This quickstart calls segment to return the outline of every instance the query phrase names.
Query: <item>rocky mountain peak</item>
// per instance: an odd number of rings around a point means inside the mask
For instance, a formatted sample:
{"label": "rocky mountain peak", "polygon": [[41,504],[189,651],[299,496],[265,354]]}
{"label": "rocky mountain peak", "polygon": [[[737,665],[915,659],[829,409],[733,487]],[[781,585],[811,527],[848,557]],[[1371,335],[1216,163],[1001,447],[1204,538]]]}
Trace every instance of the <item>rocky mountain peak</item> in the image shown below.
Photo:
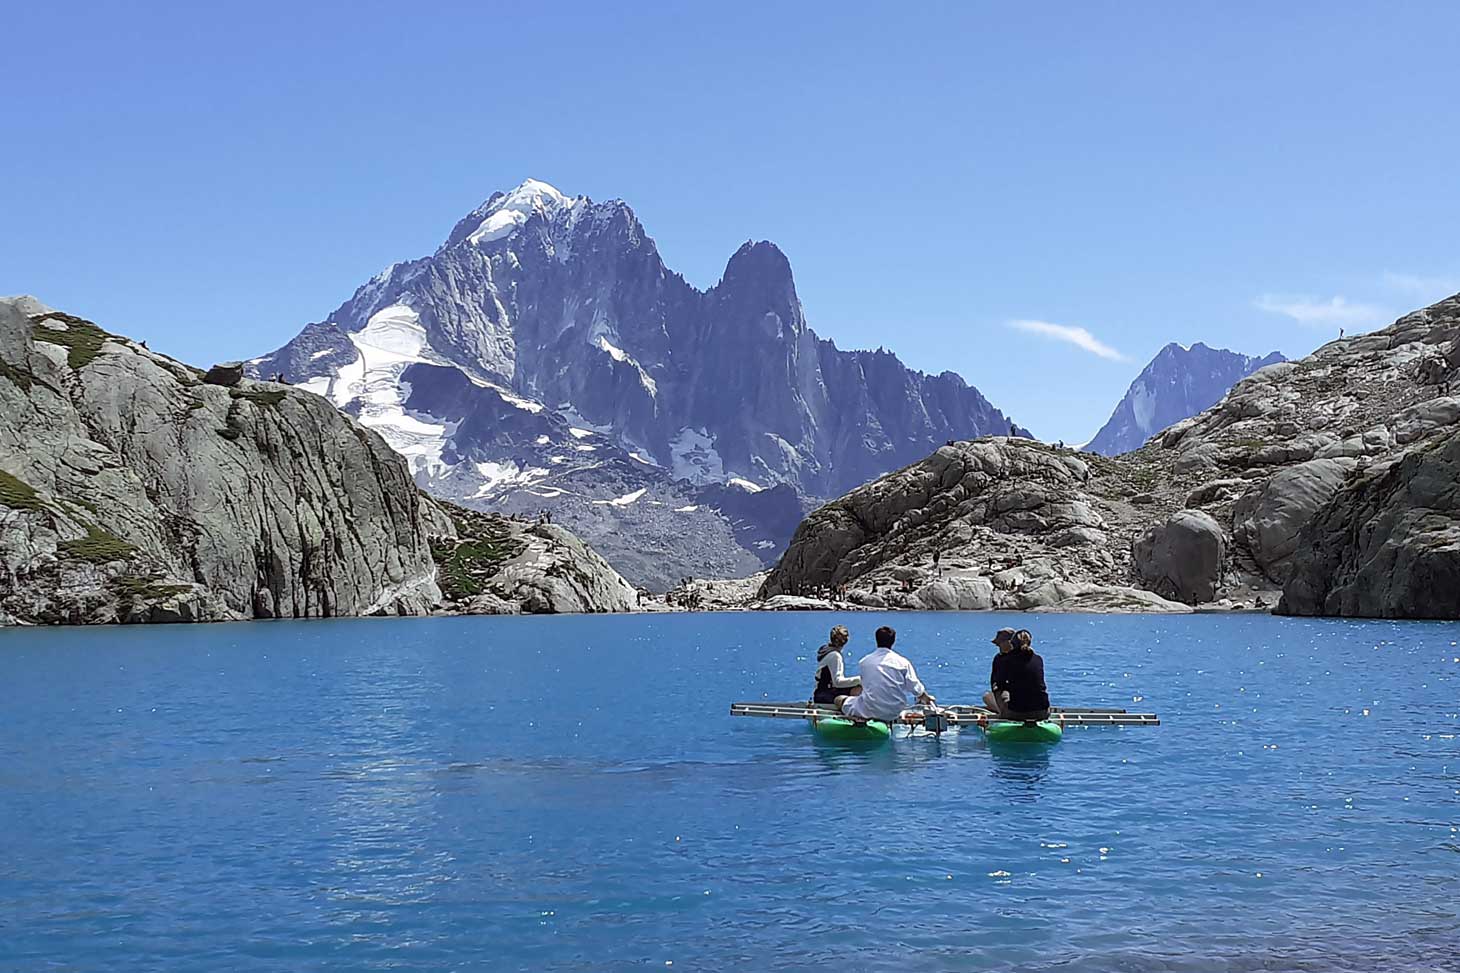
{"label": "rocky mountain peak", "polygon": [[530,178],[508,192],[495,192],[487,200],[457,223],[441,249],[447,249],[465,241],[479,247],[485,246],[510,237],[536,217],[548,223],[594,205],[586,196],[570,198],[548,183]]}
{"label": "rocky mountain peak", "polygon": [[[781,509],[767,500],[746,512],[707,488],[739,479],[767,489],[783,483],[800,498],[830,496],[922,456],[940,442],[1009,430],[1009,420],[963,381],[912,372],[893,356],[841,351],[807,326],[786,254],[769,241],[748,241],[728,259],[722,280],[703,292],[666,267],[654,243],[626,203],[568,196],[543,181],[532,180],[493,197],[457,223],[443,248],[425,258],[394,264],[318,324],[309,325],[289,344],[248,364],[253,376],[277,376],[318,393],[377,431],[410,461],[418,484],[437,495],[486,509],[553,510],[637,580],[650,584],[768,564],[786,540]],[[651,532],[661,550],[650,558],[641,553]]]}
{"label": "rocky mountain peak", "polygon": [[790,263],[782,251],[774,243],[767,241],[747,241],[738,248],[728,261],[720,286],[724,287],[747,286],[757,284],[793,287]]}
{"label": "rocky mountain peak", "polygon": [[720,281],[710,292],[710,296],[724,312],[718,321],[739,328],[756,324],[780,327],[774,334],[778,337],[790,337],[801,334],[806,328],[789,261],[776,245],[767,241],[753,242],[747,241],[732,256]]}
{"label": "rocky mountain peak", "polygon": [[1198,413],[1219,401],[1237,381],[1266,365],[1285,360],[1277,351],[1260,358],[1212,348],[1199,341],[1188,346],[1173,342],[1164,346],[1135,379],[1107,422],[1085,448],[1091,452],[1114,455],[1138,448],[1157,431]]}

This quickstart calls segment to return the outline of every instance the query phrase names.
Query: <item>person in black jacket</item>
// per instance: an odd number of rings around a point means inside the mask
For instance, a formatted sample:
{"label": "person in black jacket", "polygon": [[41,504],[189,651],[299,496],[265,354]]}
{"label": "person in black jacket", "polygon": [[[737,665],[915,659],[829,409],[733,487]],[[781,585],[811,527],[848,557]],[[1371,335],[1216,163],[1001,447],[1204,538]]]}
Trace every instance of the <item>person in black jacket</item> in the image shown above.
{"label": "person in black jacket", "polygon": [[1050,703],[1045,682],[1043,660],[1032,648],[1032,636],[1028,630],[1000,629],[992,641],[1000,649],[993,661],[990,680],[991,690],[983,696],[986,707],[1000,718],[1009,720],[1036,721],[1049,719]]}

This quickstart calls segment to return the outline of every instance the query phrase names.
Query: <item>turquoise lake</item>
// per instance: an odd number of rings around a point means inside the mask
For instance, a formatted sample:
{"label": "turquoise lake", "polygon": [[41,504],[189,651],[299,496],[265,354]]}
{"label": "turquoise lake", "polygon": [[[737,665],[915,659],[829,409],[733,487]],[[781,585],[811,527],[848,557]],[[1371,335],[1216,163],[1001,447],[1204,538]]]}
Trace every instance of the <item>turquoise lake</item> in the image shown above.
{"label": "turquoise lake", "polygon": [[[1156,617],[897,613],[430,619],[0,631],[0,970],[566,970],[573,969],[1124,970],[1460,970],[1460,624],[1283,619],[1257,615]],[[992,632],[1006,623],[1033,630],[1055,703],[1158,712],[1161,727],[1070,729],[1057,747],[991,749],[976,732],[901,740],[869,752],[820,744],[801,722],[729,717],[730,702],[809,696],[815,650],[836,620],[853,629],[852,660],[870,650],[874,628],[888,623],[940,702],[975,702],[987,684]]]}

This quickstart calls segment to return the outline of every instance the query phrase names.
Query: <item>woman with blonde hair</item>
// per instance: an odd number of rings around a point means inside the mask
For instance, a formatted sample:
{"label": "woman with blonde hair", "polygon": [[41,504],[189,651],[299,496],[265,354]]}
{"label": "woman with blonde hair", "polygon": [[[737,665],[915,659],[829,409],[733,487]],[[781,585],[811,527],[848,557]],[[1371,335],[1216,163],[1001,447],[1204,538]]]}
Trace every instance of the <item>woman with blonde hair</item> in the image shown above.
{"label": "woman with blonde hair", "polygon": [[1043,660],[1032,648],[1032,636],[1029,630],[1000,629],[992,641],[1000,651],[994,659],[991,672],[991,691],[984,694],[984,701],[987,708],[1001,719],[1023,721],[1041,721],[1049,718],[1050,703],[1045,682]]}
{"label": "woman with blonde hair", "polygon": [[846,696],[860,694],[861,681],[858,676],[846,676],[842,651],[849,641],[849,630],[843,625],[836,625],[830,630],[828,643],[818,650],[817,657],[816,683],[813,698],[813,703],[839,705]]}

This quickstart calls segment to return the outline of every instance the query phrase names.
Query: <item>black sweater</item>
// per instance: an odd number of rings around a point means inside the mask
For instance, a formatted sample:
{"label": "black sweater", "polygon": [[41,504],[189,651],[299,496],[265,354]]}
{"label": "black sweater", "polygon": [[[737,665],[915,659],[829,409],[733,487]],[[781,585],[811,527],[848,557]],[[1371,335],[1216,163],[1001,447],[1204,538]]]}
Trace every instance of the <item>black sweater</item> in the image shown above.
{"label": "black sweater", "polygon": [[1007,691],[1009,695],[1009,709],[1020,712],[1031,712],[1048,709],[1050,704],[1045,682],[1043,660],[1036,652],[1016,650],[1006,653],[1001,653],[994,657],[991,674],[991,683],[995,691]]}

